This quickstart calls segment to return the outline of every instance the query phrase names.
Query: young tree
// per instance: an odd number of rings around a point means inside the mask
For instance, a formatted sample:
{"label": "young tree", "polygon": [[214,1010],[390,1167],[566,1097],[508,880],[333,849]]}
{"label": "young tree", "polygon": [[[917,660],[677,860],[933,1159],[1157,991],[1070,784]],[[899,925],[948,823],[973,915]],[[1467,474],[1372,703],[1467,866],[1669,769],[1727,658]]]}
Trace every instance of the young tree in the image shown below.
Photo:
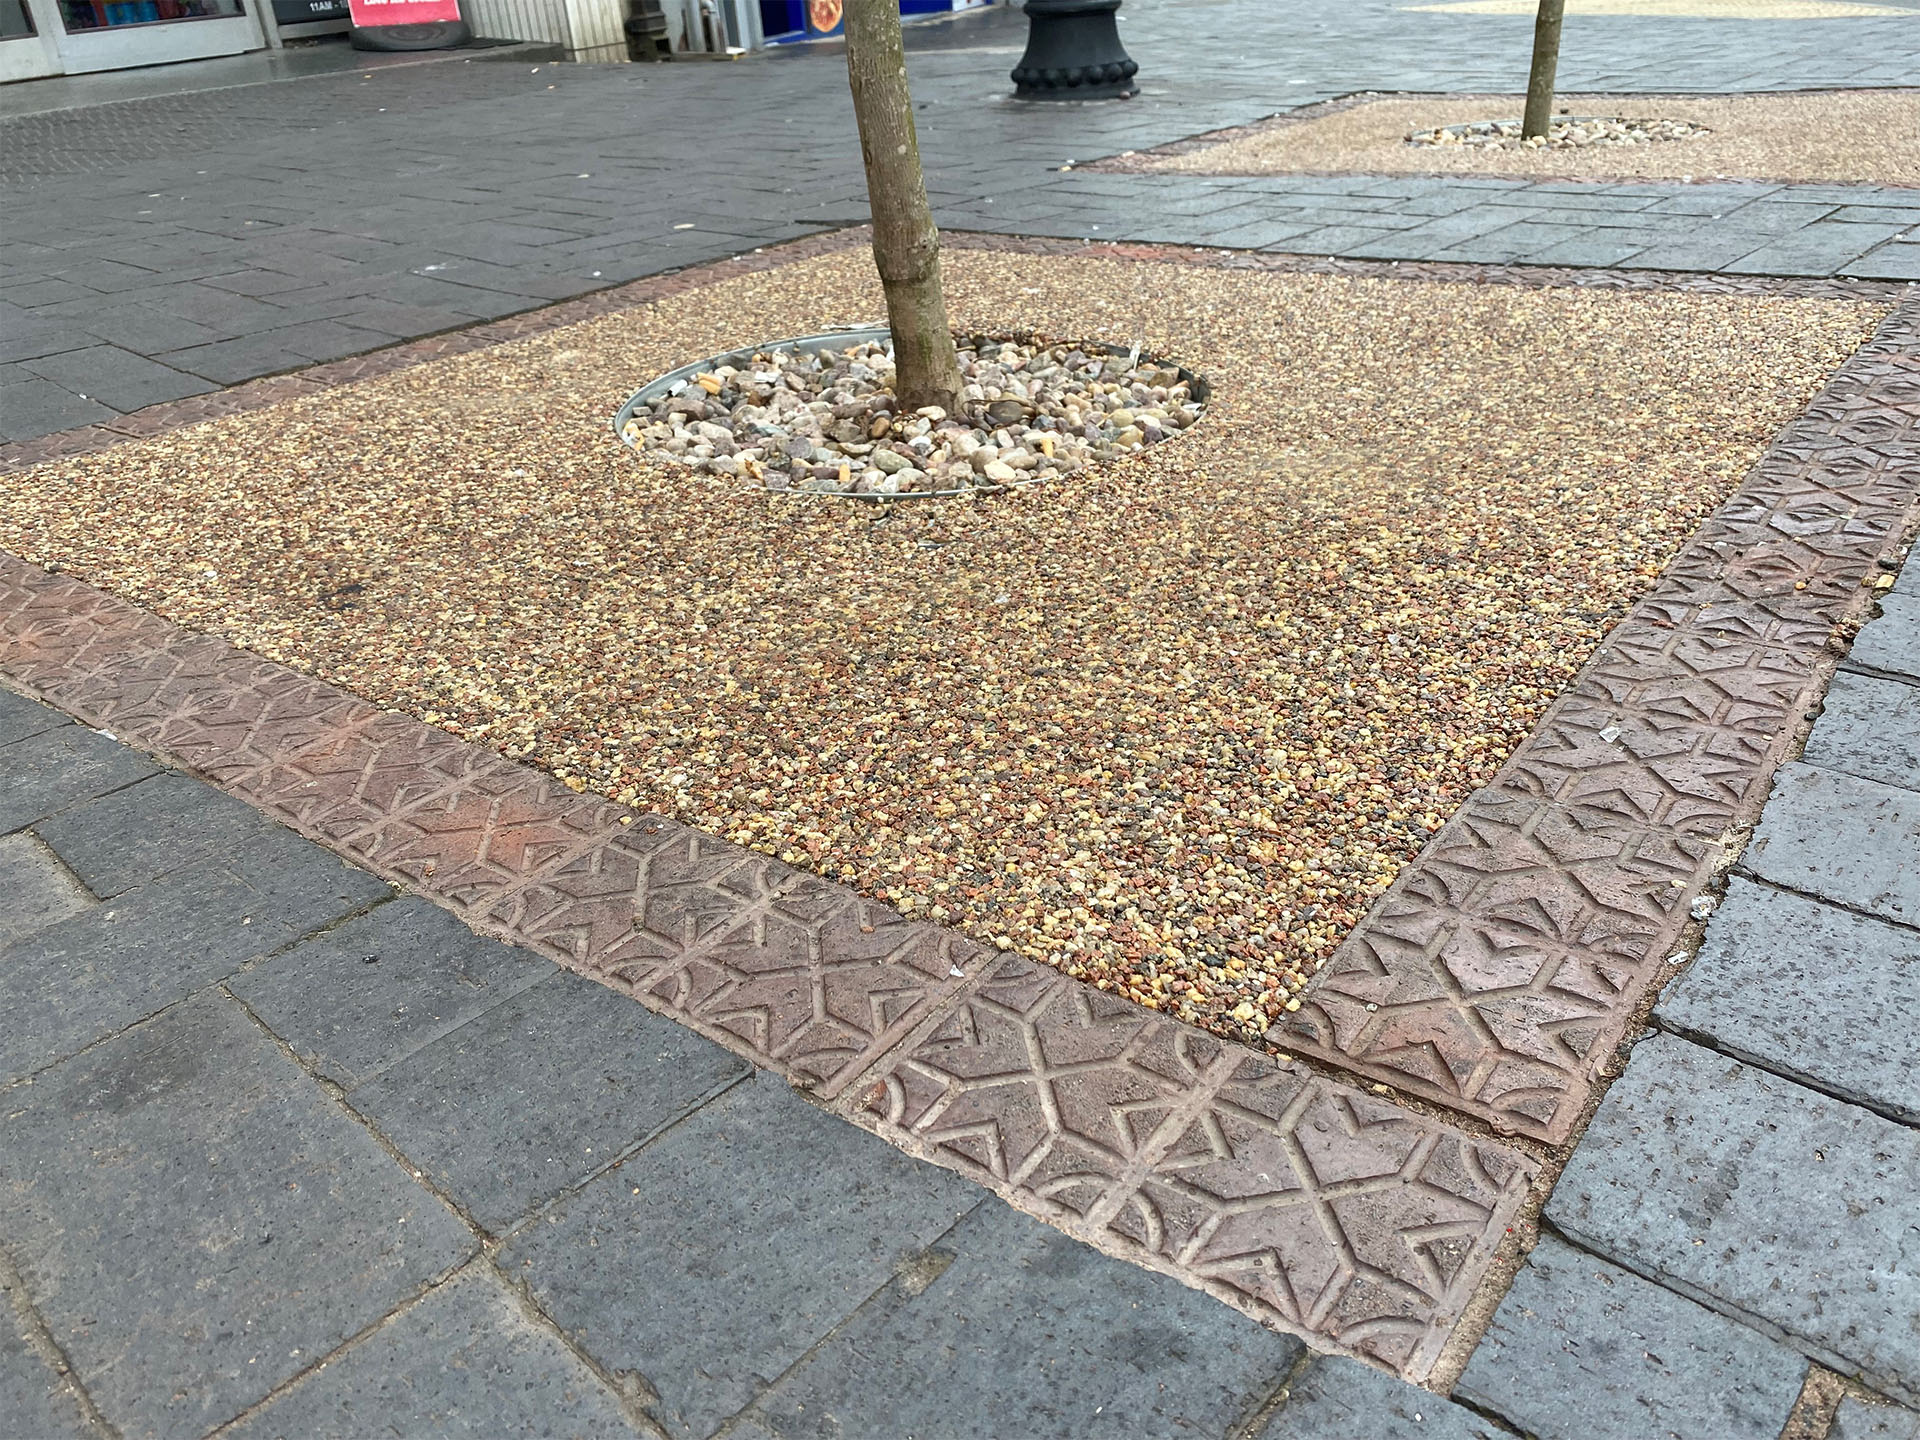
{"label": "young tree", "polygon": [[873,250],[886,298],[896,362],[895,390],[901,404],[908,409],[936,406],[957,410],[962,381],[943,294],[938,234],[926,194],[905,67],[898,0],[846,0],[845,23],[848,74],[862,145],[874,231]]}
{"label": "young tree", "polygon": [[1553,105],[1562,18],[1565,0],[1539,0],[1535,27],[1532,60],[1522,128],[1523,138],[1543,137],[1547,135]]}

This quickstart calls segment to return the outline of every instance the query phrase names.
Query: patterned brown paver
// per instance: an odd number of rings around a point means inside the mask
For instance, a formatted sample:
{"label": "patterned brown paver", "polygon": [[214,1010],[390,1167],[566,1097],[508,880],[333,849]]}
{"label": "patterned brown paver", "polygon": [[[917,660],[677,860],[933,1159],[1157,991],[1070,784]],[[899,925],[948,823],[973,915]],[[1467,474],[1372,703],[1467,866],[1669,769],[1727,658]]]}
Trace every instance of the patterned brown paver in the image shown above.
{"label": "patterned brown paver", "polygon": [[1019,1205],[1106,1249],[1169,1272],[1283,1328],[1424,1377],[1524,1199],[1535,1166],[1520,1152],[1233,1045],[869,901],[847,889],[677,823],[575,793],[549,777],[210,637],[187,632],[81,583],[0,553],[0,669],[85,721],[192,770],[351,859],[459,913],[477,929],[532,948],[708,1035],[914,1152],[967,1173]]}
{"label": "patterned brown paver", "polygon": [[[666,819],[574,793],[549,777],[70,580],[0,554],[0,668],[74,714],[208,778],[352,858],[500,935],[619,988],[788,1078],[840,1112],[1104,1248],[1181,1277],[1274,1324],[1423,1378],[1488,1265],[1535,1172],[1529,1156],[1310,1069],[1243,1049]],[[1628,619],[1492,785],[1472,798],[1372,911],[1309,993],[1288,1046],[1528,1136],[1562,1140],[1713,866],[1723,832],[1746,816],[1816,686],[1829,637],[1860,603],[1859,580],[1903,532],[1920,468],[1920,307],[1908,304],[1791,429]],[[461,332],[0,451],[0,471],[526,334],[861,239],[830,235]],[[954,237],[954,244],[1483,283],[1865,296],[1898,288],[1829,282],[1447,265],[1395,266],[1141,246]]]}
{"label": "patterned brown paver", "polygon": [[1910,529],[1920,488],[1920,302],[1908,301],[1770,449],[1738,493],[1700,530],[1650,594],[1610,633],[1584,672],[1494,780],[1469,800],[1371,910],[1310,988],[1287,1028],[1295,1048],[1487,1120],[1498,1129],[1558,1142],[1568,1139],[1603,1065],[1689,920],[1689,908],[1724,857],[1723,835],[1753,818],[1799,721],[1824,684],[1823,662],[1839,626],[1864,612],[1863,584]]}

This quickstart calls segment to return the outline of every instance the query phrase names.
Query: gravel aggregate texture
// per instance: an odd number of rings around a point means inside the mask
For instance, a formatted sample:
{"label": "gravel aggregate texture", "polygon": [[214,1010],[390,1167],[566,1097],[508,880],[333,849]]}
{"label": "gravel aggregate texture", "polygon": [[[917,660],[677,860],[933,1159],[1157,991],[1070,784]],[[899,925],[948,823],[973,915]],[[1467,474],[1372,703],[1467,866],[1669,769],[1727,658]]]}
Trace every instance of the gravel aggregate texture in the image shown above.
{"label": "gravel aggregate texture", "polygon": [[1885,305],[1814,299],[1455,285],[953,250],[947,258],[955,323],[1125,344],[1144,327],[1150,353],[1190,367],[1213,385],[1206,418],[1172,441],[1031,491],[887,509],[760,494],[626,451],[606,420],[639,382],[766,335],[806,334],[880,310],[869,259],[848,251],[718,282],[631,310],[15,474],[0,498],[0,546],[545,768],[570,785],[659,810],[1220,1033],[1257,1042],[1365,909],[1467,795],[1484,784],[1681,543],[1887,311]]}
{"label": "gravel aggregate texture", "polygon": [[1460,174],[1588,179],[1759,180],[1920,185],[1920,151],[1910,141],[1920,130],[1920,90],[1857,90],[1723,97],[1562,95],[1555,114],[1690,122],[1711,132],[1658,143],[1543,147],[1409,144],[1408,136],[1434,128],[1519,118],[1523,96],[1405,96],[1330,105],[1226,134],[1216,146],[1181,142],[1172,153],[1148,152],[1118,160],[1126,169],[1231,174],[1315,173]]}

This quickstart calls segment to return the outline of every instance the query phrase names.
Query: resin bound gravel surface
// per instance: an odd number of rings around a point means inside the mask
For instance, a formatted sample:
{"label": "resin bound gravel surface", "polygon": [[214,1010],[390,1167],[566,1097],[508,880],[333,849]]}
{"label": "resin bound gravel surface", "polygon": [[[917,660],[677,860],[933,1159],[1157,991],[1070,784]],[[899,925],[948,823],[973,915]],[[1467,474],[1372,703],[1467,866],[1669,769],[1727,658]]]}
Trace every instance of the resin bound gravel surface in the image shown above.
{"label": "resin bound gravel surface", "polygon": [[1213,386],[1204,418],[1167,442],[1045,485],[987,498],[882,507],[760,492],[619,446],[607,419],[640,382],[748,338],[813,333],[881,308],[865,253],[842,252],[691,290],[658,303],[12,476],[0,501],[0,546],[548,769],[569,784],[668,813],[1224,1034],[1257,1040],[1424,840],[1501,762],[1684,539],[1887,311],[1882,304],[1793,298],[1506,287],[1237,271],[964,249],[947,257],[955,323],[1123,345],[1144,329],[1148,353],[1184,363]]}
{"label": "resin bound gravel surface", "polygon": [[1866,90],[1726,97],[1563,95],[1555,108],[1562,120],[1593,117],[1692,123],[1710,133],[1634,144],[1583,143],[1535,148],[1521,145],[1409,143],[1409,137],[1443,127],[1520,118],[1523,96],[1400,96],[1316,106],[1257,125],[1106,163],[1126,169],[1243,174],[1318,172],[1481,174],[1584,179],[1740,179],[1920,185],[1920,152],[1911,141],[1920,130],[1920,90]]}

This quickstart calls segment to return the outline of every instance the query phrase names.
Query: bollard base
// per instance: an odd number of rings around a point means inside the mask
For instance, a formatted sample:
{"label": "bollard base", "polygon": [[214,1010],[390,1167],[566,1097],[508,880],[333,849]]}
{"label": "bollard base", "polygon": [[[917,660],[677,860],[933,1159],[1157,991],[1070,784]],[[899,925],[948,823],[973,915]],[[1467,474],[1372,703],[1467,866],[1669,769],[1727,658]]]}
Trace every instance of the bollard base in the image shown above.
{"label": "bollard base", "polygon": [[1016,85],[1016,98],[1031,100],[1084,100],[1125,98],[1137,93],[1137,64],[1127,53],[1118,34],[1116,13],[1122,0],[1029,0],[1025,8],[1030,24],[1027,49],[1011,75]]}

